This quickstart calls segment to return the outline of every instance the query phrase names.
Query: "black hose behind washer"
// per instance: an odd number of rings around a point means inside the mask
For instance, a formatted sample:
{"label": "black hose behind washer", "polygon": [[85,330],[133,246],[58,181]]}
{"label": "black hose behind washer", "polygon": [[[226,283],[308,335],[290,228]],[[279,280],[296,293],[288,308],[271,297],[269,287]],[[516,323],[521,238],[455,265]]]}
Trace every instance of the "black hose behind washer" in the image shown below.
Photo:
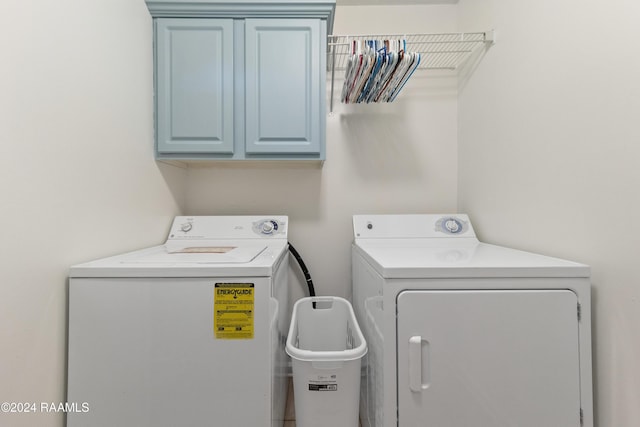
{"label": "black hose behind washer", "polygon": [[[288,245],[290,251],[298,263],[304,275],[309,291],[310,297],[315,297],[315,291],[313,283],[309,272],[305,264],[300,255],[290,242]],[[314,305],[315,307],[315,302]]]}

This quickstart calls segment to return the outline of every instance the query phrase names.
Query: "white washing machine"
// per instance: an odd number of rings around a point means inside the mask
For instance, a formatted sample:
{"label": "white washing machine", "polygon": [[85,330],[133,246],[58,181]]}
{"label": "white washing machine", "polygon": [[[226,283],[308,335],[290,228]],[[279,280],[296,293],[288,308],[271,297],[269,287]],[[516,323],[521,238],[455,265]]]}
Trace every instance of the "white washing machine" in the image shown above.
{"label": "white washing machine", "polygon": [[225,217],[175,217],[164,245],[74,266],[70,269],[67,402],[77,402],[81,410],[67,414],[67,427],[159,427],[216,426],[235,427],[283,425],[287,380],[287,357],[284,350],[289,321],[287,281],[288,253],[286,216],[254,217],[243,216]]}
{"label": "white washing machine", "polygon": [[464,215],[355,215],[353,221],[355,241],[352,248],[353,288],[354,308],[369,347],[361,390],[361,419],[363,426],[480,427],[593,427],[591,355],[590,296],[590,269],[585,265],[478,242],[468,217]]}

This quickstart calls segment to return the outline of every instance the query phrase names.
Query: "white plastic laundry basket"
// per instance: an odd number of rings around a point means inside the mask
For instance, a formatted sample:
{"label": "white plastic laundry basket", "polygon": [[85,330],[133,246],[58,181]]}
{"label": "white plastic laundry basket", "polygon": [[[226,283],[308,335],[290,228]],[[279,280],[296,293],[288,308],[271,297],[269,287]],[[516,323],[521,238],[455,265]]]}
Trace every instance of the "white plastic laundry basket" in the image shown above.
{"label": "white plastic laundry basket", "polygon": [[295,303],[285,349],[292,359],[296,427],[357,427],[358,423],[361,360],[367,351],[367,346],[354,314],[352,306],[347,300],[337,297],[312,297],[300,299]]}

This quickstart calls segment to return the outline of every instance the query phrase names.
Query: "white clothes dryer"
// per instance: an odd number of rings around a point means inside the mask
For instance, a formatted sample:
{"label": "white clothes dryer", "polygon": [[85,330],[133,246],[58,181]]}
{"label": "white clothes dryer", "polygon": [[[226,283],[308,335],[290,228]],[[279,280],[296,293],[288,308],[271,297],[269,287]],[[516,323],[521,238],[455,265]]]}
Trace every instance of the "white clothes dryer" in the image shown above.
{"label": "white clothes dryer", "polygon": [[163,245],[74,266],[70,268],[69,291],[68,363],[67,402],[77,402],[82,411],[67,414],[67,427],[115,426],[122,427],[176,427],[215,425],[228,427],[283,426],[286,397],[288,359],[283,349],[289,324],[287,280],[288,261],[286,216],[255,217],[245,216],[223,217],[192,216],[175,218]]}
{"label": "white clothes dryer", "polygon": [[366,375],[362,382],[360,415],[363,426],[510,427],[593,427],[591,355],[590,270],[586,265],[478,242],[467,215],[355,215],[353,221],[355,242],[352,247],[353,299],[355,312],[369,347],[365,362]]}

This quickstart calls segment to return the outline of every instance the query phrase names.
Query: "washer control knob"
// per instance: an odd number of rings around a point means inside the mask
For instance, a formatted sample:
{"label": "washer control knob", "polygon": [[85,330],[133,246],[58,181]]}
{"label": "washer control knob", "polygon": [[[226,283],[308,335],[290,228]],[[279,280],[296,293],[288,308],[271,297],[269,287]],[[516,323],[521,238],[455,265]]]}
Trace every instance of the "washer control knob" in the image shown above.
{"label": "washer control knob", "polygon": [[277,235],[280,231],[280,227],[285,224],[280,224],[278,220],[274,219],[264,219],[253,223],[252,230],[257,234],[263,236],[270,236]]}
{"label": "washer control knob", "polygon": [[190,231],[192,228],[192,223],[188,222],[187,223],[183,223],[180,228],[181,230],[181,231],[185,232],[185,233]]}
{"label": "washer control knob", "polygon": [[270,221],[264,221],[262,225],[261,232],[264,234],[269,234],[273,233],[274,229],[275,228],[273,223]]}

